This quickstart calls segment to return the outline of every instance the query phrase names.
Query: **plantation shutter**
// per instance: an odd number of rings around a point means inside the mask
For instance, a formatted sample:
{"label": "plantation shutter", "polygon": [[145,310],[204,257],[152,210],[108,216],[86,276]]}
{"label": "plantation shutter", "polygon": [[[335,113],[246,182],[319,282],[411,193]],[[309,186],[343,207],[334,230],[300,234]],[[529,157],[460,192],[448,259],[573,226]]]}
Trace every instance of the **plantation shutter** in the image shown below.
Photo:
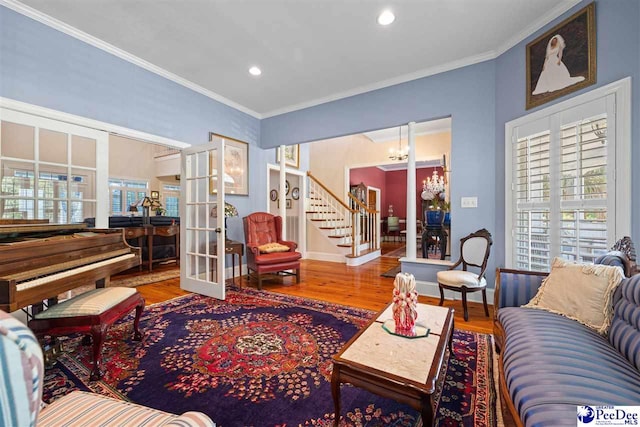
{"label": "plantation shutter", "polygon": [[516,262],[517,268],[531,270],[538,270],[549,265],[551,250],[550,231],[550,134],[548,130],[543,132],[517,139],[516,147],[516,201],[517,205],[516,216]]}
{"label": "plantation shutter", "polygon": [[608,215],[613,207],[615,159],[614,142],[610,130],[610,123],[614,118],[612,104],[604,97],[584,104],[514,128],[512,139],[512,215],[513,220],[512,239],[512,264],[515,268],[538,271],[548,271],[553,258],[557,256],[576,262],[591,262],[600,254],[606,252],[608,242],[615,227],[613,215]]}
{"label": "plantation shutter", "polygon": [[606,115],[600,115],[569,125],[563,126],[561,130],[561,170],[560,191],[561,239],[560,256],[569,260],[583,262],[593,262],[597,255],[607,251],[607,172],[609,160],[606,134],[608,129]]}

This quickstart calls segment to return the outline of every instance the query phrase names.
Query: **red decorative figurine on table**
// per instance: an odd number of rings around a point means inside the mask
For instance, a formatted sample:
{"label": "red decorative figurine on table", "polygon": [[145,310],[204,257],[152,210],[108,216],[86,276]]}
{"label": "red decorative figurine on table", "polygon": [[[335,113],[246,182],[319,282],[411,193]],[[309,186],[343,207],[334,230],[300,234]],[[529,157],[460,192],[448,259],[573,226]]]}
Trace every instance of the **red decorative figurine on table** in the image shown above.
{"label": "red decorative figurine on table", "polygon": [[393,299],[393,315],[395,323],[395,333],[407,336],[415,336],[416,333],[414,328],[417,315],[416,309],[418,294],[416,290],[415,278],[412,274],[404,273],[398,273],[395,278],[394,282]]}

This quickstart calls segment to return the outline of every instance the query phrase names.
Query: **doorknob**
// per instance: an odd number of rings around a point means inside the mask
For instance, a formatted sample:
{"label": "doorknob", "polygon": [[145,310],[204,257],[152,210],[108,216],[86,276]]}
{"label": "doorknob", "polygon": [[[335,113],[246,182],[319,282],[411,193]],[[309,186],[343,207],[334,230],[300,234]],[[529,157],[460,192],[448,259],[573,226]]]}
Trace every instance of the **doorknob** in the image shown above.
{"label": "doorknob", "polygon": [[222,228],[218,227],[213,230],[217,233],[221,233],[221,229]]}

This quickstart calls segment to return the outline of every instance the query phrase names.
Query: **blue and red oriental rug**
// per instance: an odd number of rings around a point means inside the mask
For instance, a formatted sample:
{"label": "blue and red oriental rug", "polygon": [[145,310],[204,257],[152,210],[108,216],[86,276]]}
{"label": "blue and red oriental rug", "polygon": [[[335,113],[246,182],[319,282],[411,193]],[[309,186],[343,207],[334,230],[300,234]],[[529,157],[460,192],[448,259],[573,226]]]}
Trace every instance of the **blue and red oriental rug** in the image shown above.
{"label": "blue and red oriental rug", "polygon": [[[247,289],[228,291],[225,302],[193,294],[146,308],[141,323],[145,336],[142,343],[131,340],[131,316],[113,326],[104,347],[104,376],[101,381],[89,382],[88,375],[91,365],[91,347],[82,346],[80,335],[63,340],[65,352],[54,366],[46,370],[44,399],[49,402],[75,389],[92,391],[178,414],[192,410],[205,412],[220,426],[329,426],[333,424],[334,411],[330,388],[332,356],[376,313],[318,301]],[[456,330],[454,334],[454,358],[450,356],[441,390],[438,396],[437,426],[496,426],[491,336]],[[409,407],[349,385],[343,385],[341,395],[343,426],[422,426],[418,412]]]}

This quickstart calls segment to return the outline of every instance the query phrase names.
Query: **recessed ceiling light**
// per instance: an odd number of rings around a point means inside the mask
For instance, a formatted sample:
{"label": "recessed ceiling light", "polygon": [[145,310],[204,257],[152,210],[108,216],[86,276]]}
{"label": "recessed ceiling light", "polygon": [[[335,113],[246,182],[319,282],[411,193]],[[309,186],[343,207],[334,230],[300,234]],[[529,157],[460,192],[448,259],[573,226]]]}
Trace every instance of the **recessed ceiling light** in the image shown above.
{"label": "recessed ceiling light", "polygon": [[249,73],[254,76],[258,76],[261,75],[262,72],[261,69],[256,66],[252,66],[249,70]]}
{"label": "recessed ceiling light", "polygon": [[377,22],[381,25],[385,26],[391,24],[395,19],[395,15],[389,10],[384,10],[378,17]]}

